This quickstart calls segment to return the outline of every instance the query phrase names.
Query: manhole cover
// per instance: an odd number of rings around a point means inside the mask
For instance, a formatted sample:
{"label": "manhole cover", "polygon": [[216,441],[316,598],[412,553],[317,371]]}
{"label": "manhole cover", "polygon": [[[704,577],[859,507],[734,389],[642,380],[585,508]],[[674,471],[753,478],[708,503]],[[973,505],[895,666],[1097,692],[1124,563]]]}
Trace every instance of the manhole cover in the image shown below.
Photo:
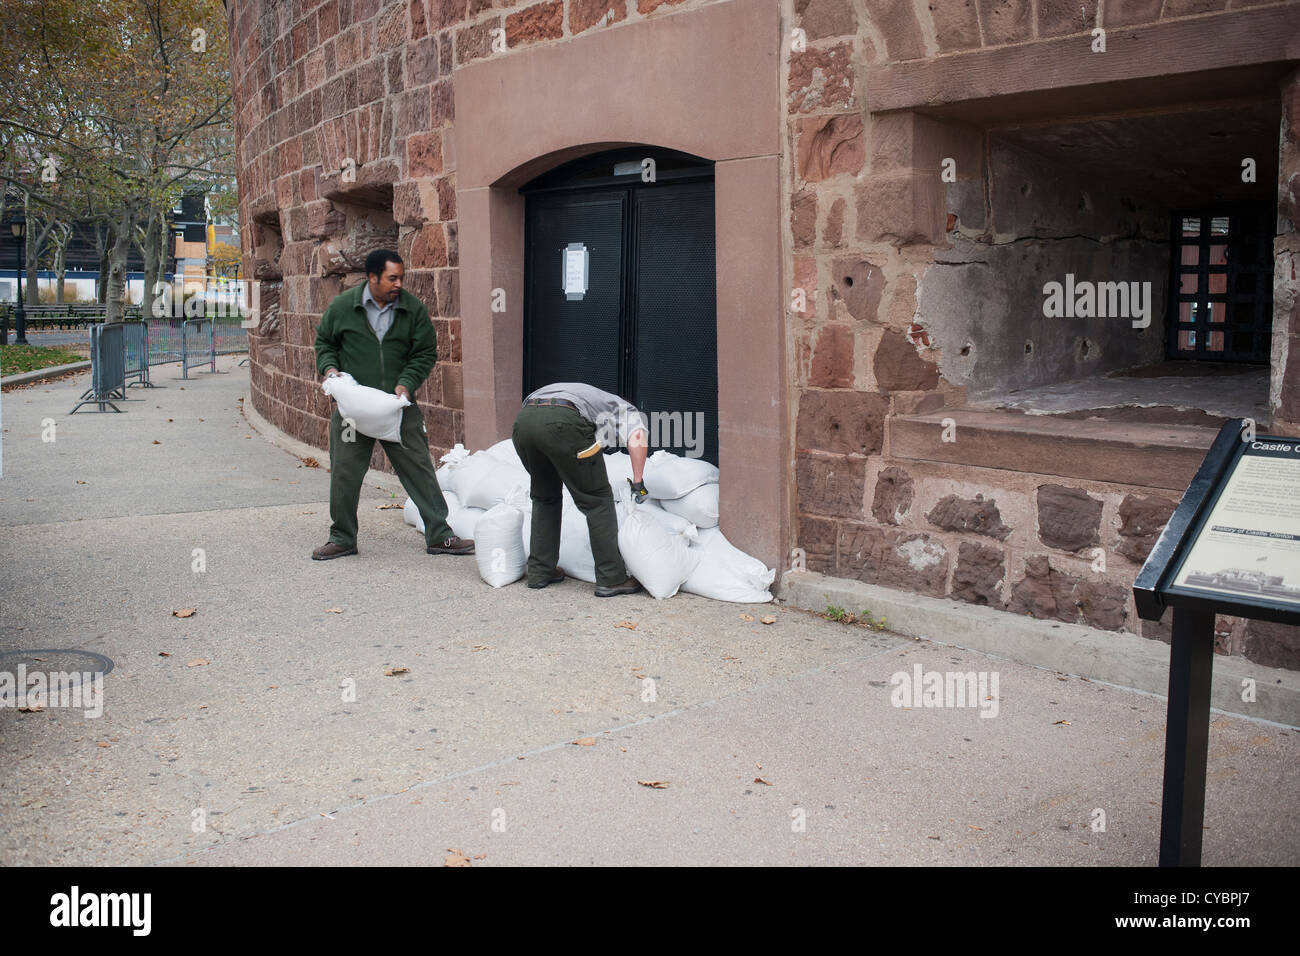
{"label": "manhole cover", "polygon": [[30,650],[11,651],[0,653],[0,672],[12,675],[17,684],[19,675],[38,673],[67,675],[64,679],[69,684],[78,682],[84,675],[106,674],[112,670],[114,665],[110,658],[90,652],[72,649],[36,649]]}

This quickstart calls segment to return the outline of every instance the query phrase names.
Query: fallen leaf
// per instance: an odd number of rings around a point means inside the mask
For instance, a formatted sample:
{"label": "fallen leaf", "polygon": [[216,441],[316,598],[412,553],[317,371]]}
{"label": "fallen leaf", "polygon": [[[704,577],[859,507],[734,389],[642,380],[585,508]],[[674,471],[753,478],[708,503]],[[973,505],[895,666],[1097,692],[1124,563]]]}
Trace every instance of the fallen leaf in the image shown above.
{"label": "fallen leaf", "polygon": [[739,616],[742,621],[751,622],[755,620],[754,616],[746,613],[739,614]]}
{"label": "fallen leaf", "polygon": [[616,628],[622,628],[630,630],[635,630],[637,626],[637,622],[625,621],[620,621],[613,626]]}
{"label": "fallen leaf", "polygon": [[160,652],[159,652],[158,656],[163,657],[169,657],[172,655],[168,652],[162,651]]}
{"label": "fallen leaf", "polygon": [[343,609],[339,607],[334,607],[326,609],[324,613],[332,613],[339,614],[343,613]]}
{"label": "fallen leaf", "polygon": [[760,777],[755,777],[753,781],[755,783],[764,785],[768,786],[772,786],[772,784]]}
{"label": "fallen leaf", "polygon": [[478,854],[473,857],[473,859],[478,860],[486,859],[487,854]]}
{"label": "fallen leaf", "polygon": [[1056,725],[1071,725],[1069,720],[1060,720],[1053,723]]}
{"label": "fallen leaf", "polygon": [[387,667],[384,671],[384,676],[395,676],[406,673],[409,673],[409,668],[402,666],[396,666],[394,667]]}
{"label": "fallen leaf", "polygon": [[196,608],[183,608],[172,612],[172,615],[179,618],[188,618],[192,616],[196,613]]}
{"label": "fallen leaf", "polygon": [[403,509],[404,505],[393,503],[390,503],[378,506],[377,505],[377,510]]}
{"label": "fallen leaf", "polygon": [[574,745],[586,747],[594,746],[596,742],[595,737],[584,737],[570,742]]}
{"label": "fallen leaf", "polygon": [[156,445],[156,444],[160,444],[162,443],[158,440],[153,440],[152,443]]}
{"label": "fallen leaf", "polygon": [[209,664],[209,660],[205,659],[195,659],[190,661],[185,665],[188,667],[192,667],[201,666]]}
{"label": "fallen leaf", "polygon": [[170,422],[168,423],[173,422],[173,420],[172,418],[168,418],[167,421]]}
{"label": "fallen leaf", "polygon": [[968,824],[968,828],[978,831],[982,831],[984,829],[979,826]]}
{"label": "fallen leaf", "polygon": [[107,748],[112,747],[110,743],[103,741],[98,741],[96,746],[100,748]]}
{"label": "fallen leaf", "polygon": [[477,652],[485,650],[492,649],[492,645],[476,644],[471,647],[472,652]]}
{"label": "fallen leaf", "polygon": [[198,705],[200,706],[196,709],[208,709],[209,705],[203,704],[205,705]]}
{"label": "fallen leaf", "polygon": [[18,707],[18,712],[29,713],[37,713],[43,711],[45,708],[43,704],[35,702],[30,702]]}
{"label": "fallen leaf", "polygon": [[458,849],[449,849],[447,851],[449,855],[444,860],[444,867],[468,867],[472,866],[470,859],[466,856]]}
{"label": "fallen leaf", "polygon": [[669,782],[665,781],[657,781],[637,780],[638,784],[647,787],[657,789],[663,789],[669,787]]}
{"label": "fallen leaf", "polygon": [[767,625],[774,624],[778,618],[772,615],[766,615],[761,618],[761,623]]}
{"label": "fallen leaf", "polygon": [[83,480],[76,480],[76,484],[82,485],[87,484],[87,482]]}
{"label": "fallen leaf", "polygon": [[310,468],[319,468],[320,466],[319,462],[313,457],[307,457],[301,459],[303,466]]}

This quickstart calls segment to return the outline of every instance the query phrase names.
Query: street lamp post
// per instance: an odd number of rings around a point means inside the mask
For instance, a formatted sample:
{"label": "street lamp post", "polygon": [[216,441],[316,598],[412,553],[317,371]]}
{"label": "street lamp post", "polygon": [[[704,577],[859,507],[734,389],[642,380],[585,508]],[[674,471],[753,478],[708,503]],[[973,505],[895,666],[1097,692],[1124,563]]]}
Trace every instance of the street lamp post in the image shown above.
{"label": "street lamp post", "polygon": [[24,214],[16,212],[11,219],[10,224],[12,234],[16,241],[17,280],[15,310],[16,328],[15,345],[28,345],[25,335],[25,316],[23,304],[22,274],[25,245],[24,241],[26,225]]}

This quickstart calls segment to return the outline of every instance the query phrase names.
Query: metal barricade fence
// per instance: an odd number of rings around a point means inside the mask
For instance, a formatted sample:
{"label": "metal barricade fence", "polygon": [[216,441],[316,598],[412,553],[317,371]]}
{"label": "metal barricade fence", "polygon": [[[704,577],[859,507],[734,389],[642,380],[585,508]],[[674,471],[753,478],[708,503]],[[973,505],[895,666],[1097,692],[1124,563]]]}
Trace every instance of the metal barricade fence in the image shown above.
{"label": "metal barricade fence", "polygon": [[82,405],[97,404],[100,412],[104,412],[106,404],[116,412],[122,412],[111,399],[125,400],[126,352],[123,324],[119,323],[108,324],[100,323],[92,326],[90,332],[90,351],[92,366],[92,385],[68,414],[75,413]]}
{"label": "metal barricade fence", "polygon": [[146,322],[129,322],[123,324],[123,335],[125,354],[125,370],[127,383],[149,388],[155,387],[149,379],[150,354],[149,345],[149,332]]}

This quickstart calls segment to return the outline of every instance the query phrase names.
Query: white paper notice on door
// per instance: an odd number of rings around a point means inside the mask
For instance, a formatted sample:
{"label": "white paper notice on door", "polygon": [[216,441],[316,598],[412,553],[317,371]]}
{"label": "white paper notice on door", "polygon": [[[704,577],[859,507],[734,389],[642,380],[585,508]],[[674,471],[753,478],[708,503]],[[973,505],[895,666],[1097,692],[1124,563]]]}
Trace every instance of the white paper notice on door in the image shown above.
{"label": "white paper notice on door", "polygon": [[563,249],[562,278],[563,290],[568,300],[581,300],[588,289],[589,251],[586,246],[580,243],[570,243]]}

